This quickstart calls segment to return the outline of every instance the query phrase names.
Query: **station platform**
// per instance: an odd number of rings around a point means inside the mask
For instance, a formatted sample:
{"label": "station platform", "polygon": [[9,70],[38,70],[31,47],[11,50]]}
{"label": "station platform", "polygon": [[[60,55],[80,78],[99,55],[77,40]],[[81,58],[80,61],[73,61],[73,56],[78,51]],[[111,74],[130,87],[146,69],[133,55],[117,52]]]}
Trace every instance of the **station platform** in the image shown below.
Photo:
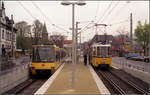
{"label": "station platform", "polygon": [[35,94],[110,94],[110,93],[107,89],[103,83],[99,78],[93,69],[88,65],[84,66],[86,65],[80,63],[76,64],[74,84],[74,88],[72,90],[72,64],[68,63],[64,63],[44,84]]}

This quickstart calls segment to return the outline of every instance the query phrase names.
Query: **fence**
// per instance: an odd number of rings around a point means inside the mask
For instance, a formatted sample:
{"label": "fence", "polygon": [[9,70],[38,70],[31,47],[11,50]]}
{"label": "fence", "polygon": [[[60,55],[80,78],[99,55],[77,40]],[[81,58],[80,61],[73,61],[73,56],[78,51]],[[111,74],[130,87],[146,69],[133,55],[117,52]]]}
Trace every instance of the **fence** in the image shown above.
{"label": "fence", "polygon": [[4,71],[4,70],[13,68],[15,65],[15,63],[11,60],[6,57],[0,57],[0,72]]}
{"label": "fence", "polygon": [[28,69],[29,65],[28,64],[24,64],[24,65],[17,66],[11,69],[6,70],[1,72],[0,75],[0,94],[5,92],[6,91],[10,90],[11,89],[21,83],[28,79],[28,75],[29,73]]}
{"label": "fence", "polygon": [[[121,69],[135,77],[142,80],[147,83],[149,84],[150,82],[150,69],[149,69],[150,67],[150,63],[146,63],[138,61],[134,61],[128,60],[122,58],[117,58],[119,59],[112,59],[113,63],[114,64],[118,64]],[[136,63],[137,62],[139,63]]]}
{"label": "fence", "polygon": [[0,94],[11,89],[21,83],[28,79],[29,69],[28,70],[29,66],[29,58],[25,57],[21,58],[17,60],[9,60],[6,58],[2,58],[1,56],[0,61]]}
{"label": "fence", "polygon": [[[127,60],[123,58],[117,58],[117,60],[113,60],[113,62],[119,64],[122,68],[126,67],[131,69],[135,69],[141,71],[147,72],[150,73],[150,64],[148,63],[137,61]],[[119,61],[118,62],[118,60],[119,60]],[[136,63],[137,62],[139,63]]]}

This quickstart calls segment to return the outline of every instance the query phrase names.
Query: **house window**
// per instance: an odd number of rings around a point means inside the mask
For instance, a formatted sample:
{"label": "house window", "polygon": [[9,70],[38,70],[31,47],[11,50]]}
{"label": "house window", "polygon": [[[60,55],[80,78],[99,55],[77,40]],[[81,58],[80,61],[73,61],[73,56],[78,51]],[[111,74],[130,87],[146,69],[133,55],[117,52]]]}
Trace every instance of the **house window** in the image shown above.
{"label": "house window", "polygon": [[6,40],[8,40],[8,32],[6,30]]}
{"label": "house window", "polygon": [[9,30],[7,33],[7,39],[9,42]]}
{"label": "house window", "polygon": [[2,30],[2,39],[4,39],[4,30]]}

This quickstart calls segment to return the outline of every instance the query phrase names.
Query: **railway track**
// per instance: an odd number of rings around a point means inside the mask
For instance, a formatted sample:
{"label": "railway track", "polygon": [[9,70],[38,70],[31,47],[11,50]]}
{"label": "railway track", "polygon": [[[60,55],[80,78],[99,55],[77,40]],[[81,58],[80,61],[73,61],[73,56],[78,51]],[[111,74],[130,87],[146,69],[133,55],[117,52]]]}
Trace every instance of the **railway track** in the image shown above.
{"label": "railway track", "polygon": [[33,82],[28,86],[25,87],[16,93],[17,94],[33,94],[44,84],[47,79],[36,79],[38,80],[34,80],[34,82]]}
{"label": "railway track", "polygon": [[29,79],[23,83],[19,85],[5,93],[3,94],[33,94],[44,84],[47,79],[45,78],[43,79]]}
{"label": "railway track", "polygon": [[97,70],[95,68],[95,70],[99,76],[100,77],[101,77],[104,82],[105,80],[104,84],[105,82],[107,87],[108,88],[112,91],[109,91],[114,94],[144,94],[148,95],[148,92],[144,90],[131,81],[124,79],[123,79],[113,72],[112,73],[111,68],[109,71],[105,71]]}
{"label": "railway track", "polygon": [[[47,76],[43,75],[45,76],[37,76],[33,79],[34,78],[30,78],[26,81],[20,84],[14,88],[2,94],[33,94],[46,82],[49,77],[50,77],[52,76]],[[61,66],[60,64],[58,68]]]}
{"label": "railway track", "polygon": [[129,85],[131,86],[139,92],[141,93],[139,94],[147,94],[150,93],[146,91],[142,88],[141,88],[133,82],[129,80],[123,79],[123,78],[118,76],[116,73],[111,70],[110,69],[111,74],[112,74],[121,80],[125,82]]}

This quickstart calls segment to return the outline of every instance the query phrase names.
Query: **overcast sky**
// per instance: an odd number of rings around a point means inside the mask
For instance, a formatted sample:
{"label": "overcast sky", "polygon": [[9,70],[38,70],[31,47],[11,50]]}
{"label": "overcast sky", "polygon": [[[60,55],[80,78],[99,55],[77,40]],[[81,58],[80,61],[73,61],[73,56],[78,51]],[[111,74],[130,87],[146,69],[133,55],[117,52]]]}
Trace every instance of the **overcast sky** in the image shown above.
{"label": "overcast sky", "polygon": [[[108,25],[112,24],[112,26],[108,26],[106,29],[107,34],[116,35],[119,33],[115,32],[119,29],[123,29],[128,32],[130,31],[130,14],[132,11],[133,17],[133,30],[134,30],[137,24],[138,19],[139,20],[143,22],[144,22],[146,19],[149,24],[149,1],[129,1],[131,2],[123,1],[86,1],[86,5],[84,6],[75,6],[75,21],[83,22],[78,26],[81,28],[85,27],[89,22],[93,20],[97,22],[100,18],[100,23],[108,24]],[[71,39],[71,32],[72,31],[68,29],[72,26],[72,7],[70,6],[64,6],[60,4],[62,2],[58,1],[22,1],[20,4],[19,1],[5,1],[6,15],[10,17],[11,13],[12,15],[13,13],[15,22],[23,21],[27,21],[29,24],[33,24],[33,22],[36,18],[40,20],[43,24],[45,22],[47,26],[47,29],[50,34],[54,34],[54,32],[58,32],[67,36],[67,32],[63,30],[64,29],[68,31],[70,31],[70,33],[68,33],[69,37],[67,38]],[[86,41],[90,39],[95,35],[95,31],[94,28],[90,28],[85,31],[82,32],[82,41]],[[101,26],[101,31],[97,32],[100,34],[104,34],[103,29]],[[52,26],[52,24],[56,24],[59,27],[64,28],[60,29],[56,27]],[[28,12],[23,8],[23,7],[30,11]],[[41,14],[40,10],[44,13],[45,14]],[[34,17],[32,17],[29,13],[30,12]],[[118,22],[122,22],[123,23],[118,23]],[[88,26],[90,27],[92,24]]]}

